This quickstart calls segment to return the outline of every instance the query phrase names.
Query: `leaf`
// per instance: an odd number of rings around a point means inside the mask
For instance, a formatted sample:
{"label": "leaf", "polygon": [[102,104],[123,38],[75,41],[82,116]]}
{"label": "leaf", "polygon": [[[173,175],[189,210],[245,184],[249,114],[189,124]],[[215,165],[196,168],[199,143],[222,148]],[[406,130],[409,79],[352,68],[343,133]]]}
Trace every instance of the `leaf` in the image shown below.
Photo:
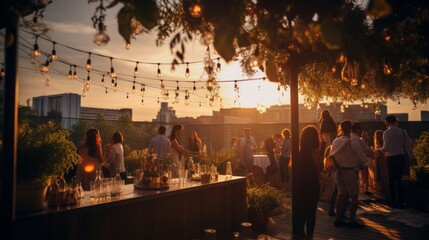
{"label": "leaf", "polygon": [[266,72],[265,72],[268,79],[273,82],[279,82],[278,74],[277,73],[277,69],[274,56],[272,54],[268,54],[267,59],[265,65]]}
{"label": "leaf", "polygon": [[216,50],[223,59],[228,62],[232,60],[235,54],[235,49],[233,45],[234,35],[234,31],[232,27],[227,25],[220,25],[215,28],[215,30],[214,43],[213,43]]}
{"label": "leaf", "polygon": [[142,24],[142,26],[149,30],[153,29],[158,24],[159,14],[159,10],[155,0],[135,0],[134,3],[134,15],[137,20]]}
{"label": "leaf", "polygon": [[124,7],[119,11],[118,16],[118,30],[120,34],[124,39],[127,42],[125,43],[130,43],[130,39],[132,34],[131,22],[132,16],[132,12],[128,7]]}
{"label": "leaf", "polygon": [[326,16],[322,21],[320,26],[321,34],[321,39],[322,41],[328,49],[333,50],[338,49],[340,48],[342,43],[341,30],[339,23],[335,22],[328,16]]}

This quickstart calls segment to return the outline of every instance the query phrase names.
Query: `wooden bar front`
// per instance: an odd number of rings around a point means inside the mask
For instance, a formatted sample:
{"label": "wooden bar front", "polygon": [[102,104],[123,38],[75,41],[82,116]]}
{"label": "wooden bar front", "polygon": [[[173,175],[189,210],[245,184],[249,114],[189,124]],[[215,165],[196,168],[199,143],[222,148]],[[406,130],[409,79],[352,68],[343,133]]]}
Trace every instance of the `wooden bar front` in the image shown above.
{"label": "wooden bar front", "polygon": [[18,215],[14,225],[16,239],[148,239],[152,240],[159,239],[182,239],[186,240],[195,239],[202,239],[204,229],[211,228],[216,229],[218,236],[228,236],[239,229],[239,224],[246,220],[246,179],[242,177],[234,177],[230,180],[225,180],[225,176],[219,176],[219,182],[204,184],[197,182],[190,182],[181,185],[177,184],[164,191],[133,191],[133,185],[126,185],[123,196],[117,197],[107,197],[98,199],[87,196],[77,205],[68,208],[54,209],[46,209],[37,213],[22,215]]}

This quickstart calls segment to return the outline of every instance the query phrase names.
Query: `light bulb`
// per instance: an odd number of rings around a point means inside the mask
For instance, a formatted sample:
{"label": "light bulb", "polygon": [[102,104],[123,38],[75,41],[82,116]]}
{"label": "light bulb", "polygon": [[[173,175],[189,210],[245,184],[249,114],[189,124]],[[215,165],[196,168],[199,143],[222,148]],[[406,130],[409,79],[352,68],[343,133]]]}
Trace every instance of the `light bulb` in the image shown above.
{"label": "light bulb", "polygon": [[104,80],[104,75],[102,75],[101,84],[104,85],[105,79]]}
{"label": "light bulb", "polygon": [[338,58],[338,62],[341,63],[345,62],[346,60],[346,58],[344,54],[340,54],[340,56]]}
{"label": "light bulb", "polygon": [[50,86],[51,84],[50,78],[50,74],[47,74],[46,81],[45,79],[45,84],[46,86]]}
{"label": "light bulb", "polygon": [[90,70],[91,68],[91,60],[89,57],[86,64],[86,70]]}
{"label": "light bulb", "polygon": [[125,45],[125,49],[128,50],[132,49],[131,48],[131,44],[130,43],[126,43]]}
{"label": "light bulb", "polygon": [[259,63],[259,59],[258,56],[254,55],[249,59],[249,63],[252,68],[257,67],[258,67]]}
{"label": "light bulb", "polygon": [[36,57],[40,56],[40,52],[38,44],[36,44],[38,43],[34,44],[33,52],[32,53],[34,57]]}
{"label": "light bulb", "polygon": [[366,84],[364,83],[361,84],[361,89],[365,89],[366,88]]}
{"label": "light bulb", "polygon": [[116,74],[113,67],[111,67],[111,69],[109,73],[109,75],[111,78],[115,78],[116,76]]}
{"label": "light bulb", "polygon": [[188,78],[189,78],[190,74],[189,65],[189,63],[185,63],[187,64],[187,67],[185,73],[185,77]]}
{"label": "light bulb", "polygon": [[383,68],[384,74],[389,75],[392,73],[392,69],[389,65],[385,64],[384,64]]}
{"label": "light bulb", "polygon": [[136,65],[134,69],[134,74],[135,76],[138,75],[138,66],[139,62],[136,62]]}
{"label": "light bulb", "polygon": [[331,73],[336,73],[337,70],[335,66],[333,66],[331,70],[333,72]]}
{"label": "light bulb", "polygon": [[197,18],[201,17],[203,12],[203,8],[199,1],[195,1],[197,2],[190,4],[189,9],[189,13],[190,13],[192,17]]}
{"label": "light bulb", "polygon": [[56,54],[56,50],[54,49],[53,49],[51,54],[50,57],[51,62],[56,61],[58,57]]}
{"label": "light bulb", "polygon": [[94,36],[93,41],[94,43],[99,46],[106,46],[110,40],[110,38],[104,31],[100,31]]}
{"label": "light bulb", "polygon": [[158,78],[162,77],[162,75],[160,67],[160,63],[158,63],[157,75],[157,79]]}
{"label": "light bulb", "polygon": [[357,79],[353,78],[353,80],[352,78],[350,82],[352,86],[356,86],[358,83]]}

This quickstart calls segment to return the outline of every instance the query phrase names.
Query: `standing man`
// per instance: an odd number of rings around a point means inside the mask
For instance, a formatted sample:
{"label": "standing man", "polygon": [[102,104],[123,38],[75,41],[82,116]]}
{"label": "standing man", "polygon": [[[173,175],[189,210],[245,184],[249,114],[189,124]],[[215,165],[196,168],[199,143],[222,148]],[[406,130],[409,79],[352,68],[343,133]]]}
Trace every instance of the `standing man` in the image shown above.
{"label": "standing man", "polygon": [[170,151],[170,140],[165,136],[166,128],[165,126],[160,126],[158,129],[158,136],[155,137],[151,139],[149,146],[149,154],[151,154],[156,153],[158,161],[159,160],[165,158],[166,156]]}
{"label": "standing man", "polygon": [[[340,123],[341,137],[336,138],[333,142],[330,154],[331,159],[333,160],[337,168],[336,175],[336,180],[338,188],[338,194],[336,202],[336,217],[335,226],[337,227],[348,226],[352,228],[364,228],[365,226],[356,222],[355,218],[358,206],[359,183],[358,182],[358,172],[359,166],[365,164],[368,160],[358,141],[354,141],[351,137],[352,123],[349,121],[344,121]],[[349,223],[344,222],[342,219],[342,211],[345,199],[347,195],[351,197]]]}
{"label": "standing man", "polygon": [[403,208],[403,194],[402,179],[403,169],[405,165],[405,150],[411,156],[411,143],[407,132],[404,130],[398,127],[398,123],[395,116],[387,116],[385,120],[386,127],[388,128],[383,134],[383,141],[384,143],[382,148],[378,150],[381,153],[387,153],[387,161],[389,174],[389,180],[390,202],[393,207]]}
{"label": "standing man", "polygon": [[246,166],[244,167],[248,168],[253,165],[254,159],[253,154],[257,147],[257,144],[255,139],[251,134],[251,129],[249,128],[245,128],[244,131],[244,136],[241,140],[239,146],[240,160],[240,164]]}

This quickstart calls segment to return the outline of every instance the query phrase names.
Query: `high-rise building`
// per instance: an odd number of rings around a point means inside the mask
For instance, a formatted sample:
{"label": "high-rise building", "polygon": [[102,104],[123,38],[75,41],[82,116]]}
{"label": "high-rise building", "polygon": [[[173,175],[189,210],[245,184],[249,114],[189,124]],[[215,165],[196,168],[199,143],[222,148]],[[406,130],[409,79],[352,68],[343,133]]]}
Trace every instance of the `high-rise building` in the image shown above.
{"label": "high-rise building", "polygon": [[421,111],[421,121],[429,121],[429,111]]}

